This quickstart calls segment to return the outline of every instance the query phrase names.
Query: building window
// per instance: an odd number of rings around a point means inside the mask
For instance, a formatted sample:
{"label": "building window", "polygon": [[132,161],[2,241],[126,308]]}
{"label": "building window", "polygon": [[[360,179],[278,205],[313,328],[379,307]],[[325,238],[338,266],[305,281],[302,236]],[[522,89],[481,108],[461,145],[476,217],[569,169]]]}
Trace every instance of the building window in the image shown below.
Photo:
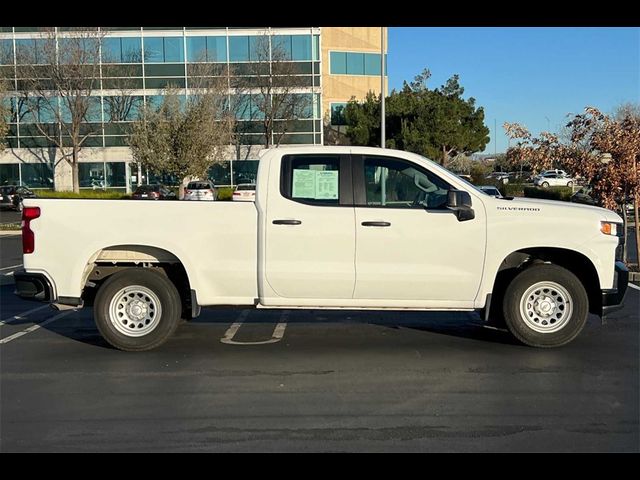
{"label": "building window", "polygon": [[[379,76],[381,71],[381,59],[380,54],[374,53],[348,52],[330,52],[330,73],[335,74],[358,75],[358,76],[365,75]],[[386,69],[386,61],[385,64],[385,75],[387,74]]]}
{"label": "building window", "polygon": [[345,112],[347,104],[346,102],[340,102],[336,103],[330,103],[331,115],[331,124],[335,126],[346,125]]}
{"label": "building window", "polygon": [[16,164],[0,164],[0,186],[9,185],[18,185],[20,176],[19,171],[19,164],[15,163]]}
{"label": "building window", "polygon": [[184,56],[183,37],[144,37],[145,58],[145,62],[152,63],[159,63],[184,62]]}
{"label": "building window", "polygon": [[141,51],[141,39],[133,37],[124,37],[120,38],[105,38],[102,45],[102,61],[105,63],[140,63],[142,58]]}
{"label": "building window", "polygon": [[347,74],[346,52],[330,52],[330,74]]}
{"label": "building window", "polygon": [[207,60],[207,54],[206,37],[202,36],[203,37],[189,37],[186,39],[187,55],[187,60],[190,62],[202,62]]}
{"label": "building window", "polygon": [[53,178],[53,169],[51,164],[39,163],[22,163],[21,168],[22,184],[32,188],[53,188],[54,181]]}
{"label": "building window", "polygon": [[0,64],[5,65],[11,65],[14,63],[13,50],[13,41],[9,39],[0,39]]}
{"label": "building window", "polygon": [[229,61],[234,62],[240,62],[249,61],[249,36],[230,36],[229,39]]}

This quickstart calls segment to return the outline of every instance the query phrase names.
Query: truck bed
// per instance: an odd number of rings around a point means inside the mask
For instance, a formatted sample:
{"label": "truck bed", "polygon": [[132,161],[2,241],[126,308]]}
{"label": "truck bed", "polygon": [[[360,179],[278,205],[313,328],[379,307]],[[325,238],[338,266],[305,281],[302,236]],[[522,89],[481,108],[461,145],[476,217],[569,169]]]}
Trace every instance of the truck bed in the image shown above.
{"label": "truck bed", "polygon": [[80,297],[83,281],[96,261],[164,262],[172,259],[182,263],[188,275],[192,289],[197,291],[199,305],[229,304],[252,304],[257,296],[257,211],[254,202],[140,201],[68,199],[27,199],[23,205],[41,207],[40,217],[31,221],[31,229],[35,235],[35,251],[24,256],[24,267],[26,271],[43,273],[55,282],[56,297]]}

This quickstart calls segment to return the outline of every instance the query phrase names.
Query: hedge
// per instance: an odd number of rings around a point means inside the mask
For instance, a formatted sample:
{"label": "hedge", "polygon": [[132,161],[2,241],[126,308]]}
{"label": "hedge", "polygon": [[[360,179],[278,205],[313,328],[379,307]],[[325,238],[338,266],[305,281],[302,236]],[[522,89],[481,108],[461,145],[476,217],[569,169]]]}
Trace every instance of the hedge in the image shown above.
{"label": "hedge", "polygon": [[524,187],[524,197],[547,199],[563,201],[569,201],[573,193],[573,189],[570,187],[550,187],[546,188],[532,187]]}
{"label": "hedge", "polygon": [[130,199],[132,195],[123,193],[122,191],[112,190],[81,190],[78,194],[71,191],[34,190],[38,198],[52,198],[75,199]]}

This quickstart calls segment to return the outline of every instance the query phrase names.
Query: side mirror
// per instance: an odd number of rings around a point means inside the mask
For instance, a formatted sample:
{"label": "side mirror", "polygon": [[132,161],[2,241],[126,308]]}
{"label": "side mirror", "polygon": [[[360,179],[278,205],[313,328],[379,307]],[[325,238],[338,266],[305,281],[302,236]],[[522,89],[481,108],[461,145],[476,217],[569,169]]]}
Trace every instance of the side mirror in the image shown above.
{"label": "side mirror", "polygon": [[471,195],[468,192],[459,190],[450,190],[448,193],[447,202],[447,206],[456,216],[459,221],[467,221],[475,218],[475,213],[472,207]]}

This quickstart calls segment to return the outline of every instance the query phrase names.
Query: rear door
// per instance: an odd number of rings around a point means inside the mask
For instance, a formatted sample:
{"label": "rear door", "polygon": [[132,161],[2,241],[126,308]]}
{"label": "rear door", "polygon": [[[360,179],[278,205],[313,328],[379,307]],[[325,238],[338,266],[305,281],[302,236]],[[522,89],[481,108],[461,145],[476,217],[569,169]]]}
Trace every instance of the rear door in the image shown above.
{"label": "rear door", "polygon": [[278,297],[302,299],[352,299],[355,280],[355,240],[353,199],[350,163],[348,155],[334,154],[295,154],[282,156],[279,173],[272,170],[270,175],[277,175],[277,179],[270,178],[265,223],[265,276],[268,284]]}

